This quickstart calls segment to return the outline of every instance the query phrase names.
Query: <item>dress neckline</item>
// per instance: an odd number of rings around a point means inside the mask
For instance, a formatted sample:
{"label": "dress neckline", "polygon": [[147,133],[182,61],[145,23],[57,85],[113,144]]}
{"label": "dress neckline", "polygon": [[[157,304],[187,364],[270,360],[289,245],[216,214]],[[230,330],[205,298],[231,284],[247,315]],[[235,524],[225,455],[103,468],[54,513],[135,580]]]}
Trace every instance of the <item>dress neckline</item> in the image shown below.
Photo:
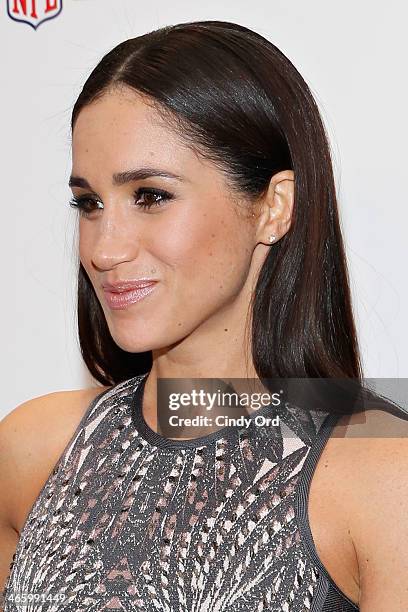
{"label": "dress neckline", "polygon": [[142,411],[144,391],[145,385],[149,372],[139,378],[132,396],[131,405],[131,414],[133,423],[139,434],[144,440],[153,445],[161,448],[186,449],[206,446],[223,438],[227,438],[235,434],[240,428],[236,425],[230,425],[223,427],[216,431],[214,431],[207,435],[185,440],[168,438],[153,430],[146,422]]}

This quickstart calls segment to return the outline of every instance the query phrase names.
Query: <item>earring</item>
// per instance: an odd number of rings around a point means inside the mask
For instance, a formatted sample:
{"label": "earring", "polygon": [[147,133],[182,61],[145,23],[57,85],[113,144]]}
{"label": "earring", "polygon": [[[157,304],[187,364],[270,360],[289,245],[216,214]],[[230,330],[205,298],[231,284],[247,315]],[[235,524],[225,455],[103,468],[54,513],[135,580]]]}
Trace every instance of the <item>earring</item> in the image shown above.
{"label": "earring", "polygon": [[269,237],[269,242],[272,243],[276,240],[276,236],[272,235],[270,236]]}

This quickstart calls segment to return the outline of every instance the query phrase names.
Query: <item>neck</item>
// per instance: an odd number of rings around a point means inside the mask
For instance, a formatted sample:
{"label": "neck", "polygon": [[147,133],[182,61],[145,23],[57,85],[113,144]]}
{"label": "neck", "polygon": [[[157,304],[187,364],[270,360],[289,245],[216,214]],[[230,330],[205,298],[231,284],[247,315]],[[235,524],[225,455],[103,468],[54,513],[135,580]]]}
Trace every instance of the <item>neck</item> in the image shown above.
{"label": "neck", "polygon": [[217,313],[217,320],[209,320],[180,341],[168,347],[152,351],[153,363],[145,385],[143,401],[143,414],[146,421],[151,428],[157,431],[157,380],[163,378],[201,379],[201,378],[229,380],[234,379],[258,379],[253,362],[251,353],[249,327],[244,317],[230,311],[227,316]]}

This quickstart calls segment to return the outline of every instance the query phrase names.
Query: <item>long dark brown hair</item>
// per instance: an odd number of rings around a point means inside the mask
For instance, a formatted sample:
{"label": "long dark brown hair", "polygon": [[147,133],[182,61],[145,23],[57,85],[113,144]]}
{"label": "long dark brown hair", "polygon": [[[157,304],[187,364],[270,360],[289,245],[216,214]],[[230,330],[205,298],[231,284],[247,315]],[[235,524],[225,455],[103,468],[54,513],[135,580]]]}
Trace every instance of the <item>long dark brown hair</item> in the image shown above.
{"label": "long dark brown hair", "polygon": [[[117,86],[126,86],[146,95],[153,105],[186,142],[225,172],[232,186],[251,203],[264,194],[273,175],[282,170],[293,169],[295,178],[295,202],[290,230],[270,249],[260,273],[251,304],[251,341],[253,363],[260,378],[291,377],[362,378],[362,371],[351,299],[346,259],[340,226],[330,151],[327,135],[316,103],[306,82],[288,58],[274,45],[256,32],[238,24],[220,21],[198,21],[168,26],[122,42],[104,56],[87,79],[72,111],[71,132],[81,109]],[[111,385],[148,371],[152,364],[152,352],[132,353],[122,350],[111,337],[104,314],[85,269],[79,262],[78,283],[78,324],[80,344],[84,360],[92,376],[104,385]]]}

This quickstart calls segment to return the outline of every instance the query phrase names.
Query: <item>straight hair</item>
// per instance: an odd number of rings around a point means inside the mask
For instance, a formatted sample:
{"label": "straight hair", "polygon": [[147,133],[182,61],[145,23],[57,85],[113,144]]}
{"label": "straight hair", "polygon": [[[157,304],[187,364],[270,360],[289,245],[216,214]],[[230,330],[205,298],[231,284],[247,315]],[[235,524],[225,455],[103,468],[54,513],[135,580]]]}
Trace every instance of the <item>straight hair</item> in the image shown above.
{"label": "straight hair", "polygon": [[[352,306],[345,250],[341,233],[329,142],[317,105],[306,82],[288,58],[273,44],[259,34],[241,25],[222,21],[196,21],[167,26],[122,42],[104,56],[88,77],[73,108],[71,123],[72,134],[81,109],[110,92],[123,86],[143,95],[187,144],[223,171],[233,189],[247,200],[249,206],[265,193],[274,174],[283,170],[293,169],[295,199],[290,230],[276,243],[271,245],[261,270],[249,305],[251,316],[251,349],[254,366],[260,378],[362,378],[362,370]],[[152,365],[152,352],[132,353],[122,350],[112,338],[102,309],[85,269],[79,262],[78,279],[78,330],[82,356],[91,375],[104,385],[111,385],[149,371]]]}

